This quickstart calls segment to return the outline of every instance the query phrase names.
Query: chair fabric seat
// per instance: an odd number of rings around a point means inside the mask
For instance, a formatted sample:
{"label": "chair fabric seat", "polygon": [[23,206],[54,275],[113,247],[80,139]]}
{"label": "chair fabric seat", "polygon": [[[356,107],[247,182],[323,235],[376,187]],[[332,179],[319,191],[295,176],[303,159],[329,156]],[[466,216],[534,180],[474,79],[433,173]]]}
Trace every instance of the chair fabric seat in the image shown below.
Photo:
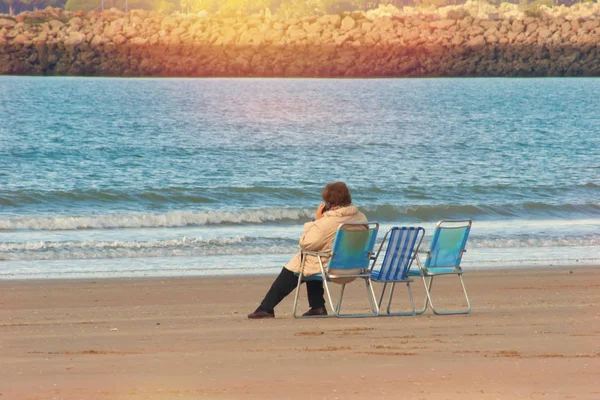
{"label": "chair fabric seat", "polygon": [[[306,281],[323,281],[323,277],[322,274],[313,274],[315,275],[305,276],[304,275],[303,280]],[[295,272],[294,274],[295,276],[299,276],[299,273]]]}
{"label": "chair fabric seat", "polygon": [[[463,272],[452,267],[435,267],[433,268],[427,268],[427,273],[426,271],[425,276],[432,275],[456,274],[459,274]],[[410,270],[408,275],[411,276],[420,276],[420,271],[418,270]]]}
{"label": "chair fabric seat", "polygon": [[[407,277],[404,279],[400,278],[392,279],[385,279],[380,272],[381,271],[372,271],[371,276],[371,280],[377,282],[381,282],[386,283],[384,282],[393,283],[408,282],[412,282],[412,280]],[[418,272],[416,276],[419,276]]]}
{"label": "chair fabric seat", "polygon": [[[337,283],[341,283],[345,282],[347,283],[352,281],[357,278],[352,276],[346,277],[348,276],[340,275],[336,275],[328,276],[327,280],[328,282],[332,281]],[[304,282],[309,281],[323,281],[323,275],[321,274],[315,274],[308,276],[304,276],[303,279]],[[299,277],[299,273],[294,273],[295,276]],[[361,277],[367,275],[365,274],[361,274]]]}

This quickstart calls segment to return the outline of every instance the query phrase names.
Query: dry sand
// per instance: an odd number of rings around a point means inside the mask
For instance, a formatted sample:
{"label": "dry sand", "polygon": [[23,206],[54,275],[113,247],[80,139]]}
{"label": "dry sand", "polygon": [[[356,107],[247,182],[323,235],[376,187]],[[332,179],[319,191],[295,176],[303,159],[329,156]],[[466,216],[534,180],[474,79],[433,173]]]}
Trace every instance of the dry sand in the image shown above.
{"label": "dry sand", "polygon": [[[294,319],[291,315],[291,295],[276,310],[276,320],[247,320],[246,314],[254,310],[274,277],[57,280],[33,281],[0,281],[0,400],[57,399],[268,399],[600,399],[600,268],[562,268],[470,271],[464,275],[474,308],[471,315],[438,316],[428,313],[421,316],[356,319]],[[363,286],[349,286],[348,307],[359,311],[362,307]],[[437,295],[445,298],[460,288],[443,284],[439,279]],[[396,296],[398,303],[407,302],[405,289],[398,286]],[[421,300],[423,291],[421,282],[415,282],[415,296]],[[304,297],[301,312],[307,309]]]}

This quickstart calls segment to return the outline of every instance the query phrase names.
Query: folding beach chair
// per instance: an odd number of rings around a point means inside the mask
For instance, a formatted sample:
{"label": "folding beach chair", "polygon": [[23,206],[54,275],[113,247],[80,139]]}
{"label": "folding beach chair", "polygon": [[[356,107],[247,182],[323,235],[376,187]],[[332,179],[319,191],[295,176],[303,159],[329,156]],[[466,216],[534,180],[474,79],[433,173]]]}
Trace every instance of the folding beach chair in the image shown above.
{"label": "folding beach chair", "polygon": [[[422,241],[425,231],[422,227],[393,227],[386,233],[374,259],[371,272],[371,281],[376,282],[383,283],[383,287],[378,304],[380,311],[380,315],[392,316],[403,315],[416,315],[415,307],[410,284],[414,281],[408,277],[408,272],[413,262],[417,256],[417,252]],[[396,283],[406,283],[408,291],[412,311],[408,312],[391,312],[391,305]],[[387,314],[381,314],[381,306],[388,283],[392,283],[387,306]],[[377,266],[377,261],[380,253],[387,242],[387,245],[381,266]]]}
{"label": "folding beach chair", "polygon": [[[471,312],[471,306],[462,277],[463,271],[460,265],[463,253],[466,252],[466,244],[472,223],[472,220],[441,220],[436,226],[430,246],[430,250],[426,251],[426,261],[422,264],[417,256],[418,270],[409,270],[409,276],[421,276],[425,286],[426,296],[424,307],[416,312],[418,315],[424,313],[429,304],[435,314],[449,315],[450,314],[467,314]],[[439,311],[435,308],[431,294],[434,277],[449,275],[457,275],[460,280],[467,305],[467,309],[446,311]]]}
{"label": "folding beach chair", "polygon": [[[331,252],[320,252],[301,250],[302,258],[301,268],[298,277],[298,285],[296,289],[293,311],[294,318],[299,318],[296,313],[301,282],[309,280],[322,280],[331,309],[336,317],[365,317],[378,315],[378,307],[376,297],[370,281],[370,266],[379,225],[377,222],[371,223],[344,223],[339,226],[336,234]],[[340,313],[345,286],[357,278],[365,281],[369,301],[372,314],[344,314]],[[319,261],[321,274],[307,276],[303,275],[306,256],[316,256]],[[340,295],[337,304],[333,303],[329,284],[332,282],[341,285]],[[312,316],[303,318],[321,318],[327,316]],[[327,269],[323,262],[324,258],[327,262]]]}

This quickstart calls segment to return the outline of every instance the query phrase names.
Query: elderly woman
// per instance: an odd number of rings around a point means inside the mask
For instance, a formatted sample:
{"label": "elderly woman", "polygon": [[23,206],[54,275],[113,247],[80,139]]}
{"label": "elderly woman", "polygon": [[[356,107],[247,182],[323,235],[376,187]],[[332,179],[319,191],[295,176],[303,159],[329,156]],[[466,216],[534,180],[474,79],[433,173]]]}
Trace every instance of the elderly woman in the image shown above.
{"label": "elderly woman", "polygon": [[[315,221],[304,224],[304,232],[299,242],[300,248],[306,250],[327,252],[331,251],[338,226],[342,223],[351,222],[367,223],[367,218],[352,203],[351,195],[345,183],[341,182],[335,182],[327,185],[322,192],[323,203],[317,208]],[[293,273],[299,273],[301,265],[301,255],[299,251],[285,266],[275,280],[259,306],[254,312],[247,316],[251,319],[274,318],[274,308],[290,293],[297,287],[298,277]],[[302,316],[327,315],[325,305],[323,285],[321,281],[306,281],[310,309]],[[321,273],[318,257],[308,255],[304,267],[304,275],[308,276]]]}

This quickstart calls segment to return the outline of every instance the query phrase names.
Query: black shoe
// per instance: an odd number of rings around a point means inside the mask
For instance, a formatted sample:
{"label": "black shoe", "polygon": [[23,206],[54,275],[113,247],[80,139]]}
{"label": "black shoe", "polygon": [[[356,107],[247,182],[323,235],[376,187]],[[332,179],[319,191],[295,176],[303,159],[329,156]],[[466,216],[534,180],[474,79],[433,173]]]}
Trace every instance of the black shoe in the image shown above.
{"label": "black shoe", "polygon": [[260,319],[271,318],[275,318],[274,312],[268,312],[264,310],[263,310],[259,307],[252,313],[247,316],[248,319]]}
{"label": "black shoe", "polygon": [[312,308],[306,312],[302,315],[303,317],[310,316],[324,316],[328,315],[327,311],[325,307],[320,307],[316,308]]}

